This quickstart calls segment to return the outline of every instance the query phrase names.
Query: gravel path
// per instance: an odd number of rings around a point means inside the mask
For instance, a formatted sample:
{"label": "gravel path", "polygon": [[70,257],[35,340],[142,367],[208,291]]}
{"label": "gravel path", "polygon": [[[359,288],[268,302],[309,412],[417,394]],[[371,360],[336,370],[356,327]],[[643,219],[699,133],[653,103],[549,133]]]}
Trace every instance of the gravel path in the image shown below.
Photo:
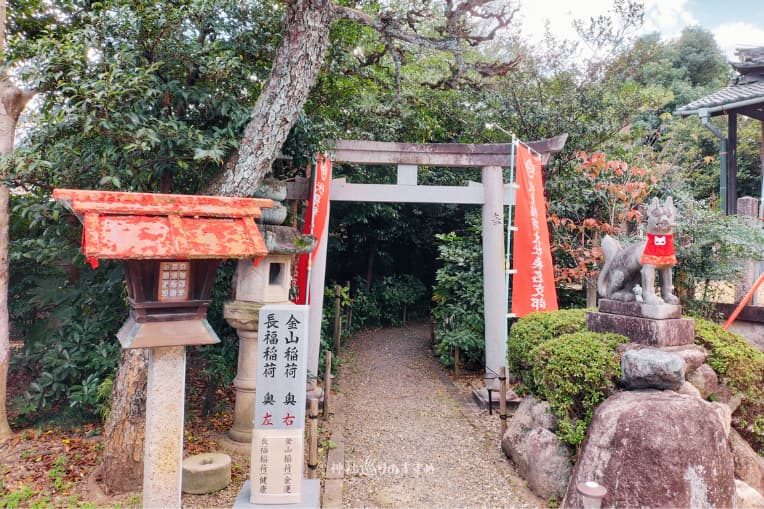
{"label": "gravel path", "polygon": [[410,327],[361,332],[350,340],[342,357],[346,360],[337,379],[341,396],[336,400],[344,412],[345,466],[343,508],[374,507],[401,508],[458,507],[543,507],[528,490],[500,449],[498,440],[499,420],[496,414],[490,416],[468,400],[468,388],[451,382],[431,352],[428,325],[415,325]]}

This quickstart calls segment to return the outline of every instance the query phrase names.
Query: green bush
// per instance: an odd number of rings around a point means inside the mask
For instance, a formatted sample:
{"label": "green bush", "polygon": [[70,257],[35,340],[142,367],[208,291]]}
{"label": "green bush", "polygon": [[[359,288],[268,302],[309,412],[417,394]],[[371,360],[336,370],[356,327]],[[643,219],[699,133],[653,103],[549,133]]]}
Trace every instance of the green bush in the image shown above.
{"label": "green bush", "polygon": [[409,319],[421,318],[429,312],[429,299],[428,290],[424,283],[412,275],[408,274],[386,276],[380,281],[376,282],[374,286],[375,293],[378,297],[383,323],[395,326],[401,326]]}
{"label": "green bush", "polygon": [[733,425],[760,452],[764,451],[764,394],[764,354],[740,336],[724,329],[716,323],[695,318],[695,342],[708,350],[709,354],[707,362],[727,385],[743,394],[744,398],[733,420]]}
{"label": "green bush", "polygon": [[532,313],[520,319],[511,328],[508,343],[508,364],[510,371],[516,375],[531,392],[536,392],[537,388],[531,371],[534,364],[533,351],[539,345],[565,334],[570,334],[586,330],[586,309],[576,309],[551,312],[540,312]]}
{"label": "green bush", "polygon": [[615,390],[615,381],[620,375],[620,356],[616,351],[618,346],[628,342],[628,338],[615,334],[604,334],[589,332],[577,332],[546,341],[532,350],[529,355],[532,360],[532,374],[537,393],[548,401],[559,422],[558,435],[564,442],[572,447],[577,448],[582,442],[596,407]]}
{"label": "green bush", "polygon": [[432,313],[435,323],[435,332],[438,343],[436,349],[441,361],[447,366],[453,366],[453,352],[457,347],[462,353],[462,357],[468,367],[482,366],[484,357],[484,311],[482,262],[481,217],[479,213],[470,213],[466,218],[468,225],[467,231],[460,235],[453,233],[436,235],[439,253],[438,259],[443,265],[436,271],[436,281],[432,299],[435,303]]}
{"label": "green bush", "polygon": [[695,318],[695,339],[696,343],[706,348],[709,353],[707,363],[715,370],[717,374],[725,378],[728,385],[744,393],[746,397],[755,400],[764,400],[764,354],[747,342],[740,335],[727,331],[717,324],[703,319]]}

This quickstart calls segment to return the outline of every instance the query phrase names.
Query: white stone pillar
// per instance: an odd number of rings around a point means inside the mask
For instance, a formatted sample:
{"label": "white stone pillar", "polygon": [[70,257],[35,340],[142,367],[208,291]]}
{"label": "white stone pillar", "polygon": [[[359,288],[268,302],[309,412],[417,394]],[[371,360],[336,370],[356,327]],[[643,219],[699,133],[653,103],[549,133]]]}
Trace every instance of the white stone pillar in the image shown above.
{"label": "white stone pillar", "polygon": [[[506,365],[505,354],[504,335],[506,316],[504,289],[505,275],[503,187],[502,167],[491,166],[482,168],[482,180],[484,191],[484,203],[482,210],[484,315],[485,333],[485,358],[486,374],[488,378],[497,377],[501,366]],[[486,380],[487,388],[498,389],[498,379]]]}
{"label": "white stone pillar", "polygon": [[253,424],[257,369],[258,329],[253,330],[237,329],[239,340],[239,350],[237,374],[233,381],[236,391],[236,395],[232,428],[227,432],[230,438],[247,446],[251,444]]}
{"label": "white stone pillar", "polygon": [[328,222],[327,227],[322,234],[310,273],[309,292],[310,305],[309,318],[309,333],[308,356],[308,385],[315,388],[315,379],[310,378],[318,376],[322,316],[327,255],[328,231]]}
{"label": "white stone pillar", "polygon": [[148,509],[161,508],[181,508],[181,483],[182,469],[186,358],[184,346],[149,348],[145,435],[143,495],[143,507]]}
{"label": "white stone pillar", "polygon": [[233,423],[231,429],[221,436],[219,444],[223,449],[237,453],[248,453],[251,448],[251,443],[256,392],[258,332],[258,325],[259,313],[262,303],[250,302],[236,300],[225,303],[224,308],[224,317],[229,324],[236,329],[239,340],[239,347],[237,369],[237,374],[233,381],[236,392],[234,407]]}

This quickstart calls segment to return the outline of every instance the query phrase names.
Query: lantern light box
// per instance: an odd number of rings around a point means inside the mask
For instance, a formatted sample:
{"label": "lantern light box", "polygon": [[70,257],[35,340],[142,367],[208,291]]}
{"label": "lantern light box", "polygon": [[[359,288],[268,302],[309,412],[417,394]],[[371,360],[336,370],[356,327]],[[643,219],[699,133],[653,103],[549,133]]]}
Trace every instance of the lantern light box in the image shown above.
{"label": "lantern light box", "polygon": [[254,220],[262,216],[261,208],[273,207],[272,200],[260,199],[56,189],[52,197],[66,203],[83,223],[83,252],[93,267],[97,267],[99,259],[124,259],[130,316],[117,335],[124,348],[135,348],[211,344],[220,341],[205,319],[218,265],[223,258],[258,258],[267,255],[265,243]]}

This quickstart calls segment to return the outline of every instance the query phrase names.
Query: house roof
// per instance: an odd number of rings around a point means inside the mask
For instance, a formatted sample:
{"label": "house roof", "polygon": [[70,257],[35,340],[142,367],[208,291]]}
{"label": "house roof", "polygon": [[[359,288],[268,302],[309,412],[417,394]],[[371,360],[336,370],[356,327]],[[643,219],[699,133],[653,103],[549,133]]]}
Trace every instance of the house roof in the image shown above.
{"label": "house roof", "polygon": [[235,198],[224,197],[55,189],[53,198],[64,202],[83,222],[82,253],[96,266],[98,259],[196,259],[251,258],[267,255],[264,239],[254,221],[262,216],[261,208],[271,208],[274,202],[267,199]]}
{"label": "house roof", "polygon": [[736,110],[746,115],[761,119],[764,114],[764,81],[741,80],[743,83],[734,83],[720,90],[694,101],[677,109],[676,113],[682,116],[688,116],[698,114],[704,109],[712,116],[724,114],[729,111]]}
{"label": "house roof", "polygon": [[754,47],[752,48],[737,48],[736,53],[741,60],[737,62],[731,62],[731,66],[737,71],[738,75],[727,87],[692,102],[677,109],[675,113],[681,116],[688,116],[696,114],[704,116],[715,116],[725,114],[732,111],[764,121],[764,47]]}

